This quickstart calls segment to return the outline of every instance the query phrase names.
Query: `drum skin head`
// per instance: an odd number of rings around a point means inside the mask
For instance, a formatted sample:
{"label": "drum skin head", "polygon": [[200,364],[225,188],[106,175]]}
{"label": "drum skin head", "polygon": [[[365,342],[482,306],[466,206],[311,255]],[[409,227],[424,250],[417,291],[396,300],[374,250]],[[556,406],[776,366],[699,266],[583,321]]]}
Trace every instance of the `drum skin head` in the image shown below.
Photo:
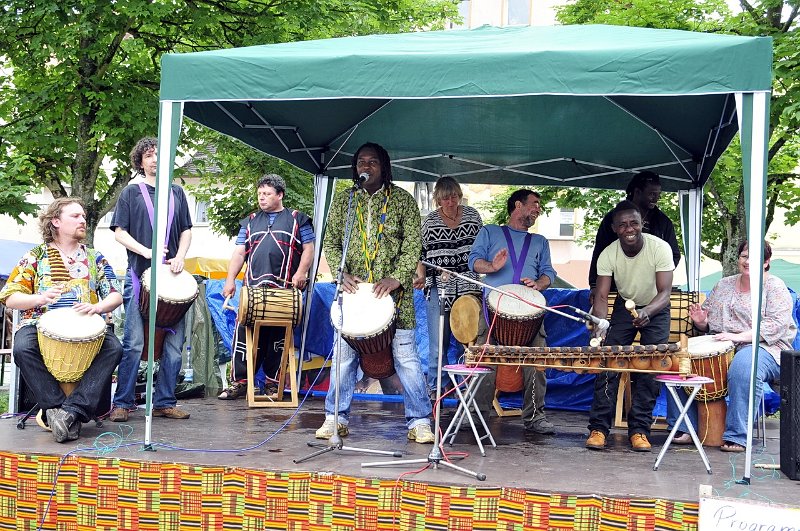
{"label": "drum skin head", "polygon": [[480,320],[482,319],[481,302],[476,296],[467,294],[459,297],[452,305],[450,316],[450,321],[451,331],[456,340],[465,345],[475,342],[479,333]]}
{"label": "drum skin head", "polygon": [[[199,290],[197,282],[191,274],[184,270],[177,274],[170,271],[170,264],[161,264],[158,268],[157,277],[159,296],[162,300],[181,302],[189,300],[195,297]],[[150,282],[151,268],[147,268],[143,273],[141,279],[142,287],[148,291]]]}
{"label": "drum skin head", "polygon": [[688,350],[691,358],[695,358],[706,357],[716,355],[727,351],[733,349],[734,343],[728,340],[716,340],[710,335],[702,336],[692,337],[688,338]]}
{"label": "drum skin head", "polygon": [[[392,297],[388,296],[378,299],[372,292],[374,284],[370,283],[359,283],[356,293],[343,292],[342,310],[344,315],[341,333],[353,337],[366,337],[374,335],[384,330],[391,322],[395,314],[395,304]],[[335,329],[339,329],[339,307],[335,299],[331,309],[331,320]]]}
{"label": "drum skin head", "polygon": [[[544,312],[544,310],[523,302],[515,298],[500,293],[496,291],[490,291],[488,296],[487,303],[490,309],[501,315],[511,318],[528,318],[536,316]],[[539,291],[520,284],[506,284],[498,287],[502,290],[516,295],[541,307],[546,306],[546,301],[543,295]],[[498,301],[500,306],[498,309]]]}
{"label": "drum skin head", "polygon": [[39,319],[37,326],[40,332],[49,337],[55,337],[68,340],[92,338],[105,333],[106,323],[100,315],[95,314],[91,315],[79,313],[71,308],[59,308],[45,312]]}

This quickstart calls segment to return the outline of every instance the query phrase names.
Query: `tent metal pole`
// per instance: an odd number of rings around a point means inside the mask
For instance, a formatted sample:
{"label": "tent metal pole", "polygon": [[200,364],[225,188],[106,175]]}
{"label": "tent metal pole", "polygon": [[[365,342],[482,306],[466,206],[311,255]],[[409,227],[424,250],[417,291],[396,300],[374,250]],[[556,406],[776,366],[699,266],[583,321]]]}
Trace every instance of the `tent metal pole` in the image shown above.
{"label": "tent metal pole", "polygon": [[[736,100],[741,139],[742,159],[748,231],[748,251],[751,264],[763,264],[763,245],[765,230],[766,186],[767,155],[769,108],[769,94],[764,91],[754,93],[736,93]],[[755,407],[755,380],[758,363],[764,271],[762,267],[749,267],[751,291],[752,353],[748,407],[745,465],[744,477],[736,483],[751,484],[753,412]]]}

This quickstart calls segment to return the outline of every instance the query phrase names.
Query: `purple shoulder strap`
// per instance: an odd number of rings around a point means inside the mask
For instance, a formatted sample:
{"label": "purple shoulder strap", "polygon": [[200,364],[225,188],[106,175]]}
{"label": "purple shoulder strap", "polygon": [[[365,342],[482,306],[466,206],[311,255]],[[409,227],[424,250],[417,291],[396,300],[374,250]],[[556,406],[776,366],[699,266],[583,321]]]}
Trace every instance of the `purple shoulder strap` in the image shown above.
{"label": "purple shoulder strap", "polygon": [[516,254],[513,241],[509,230],[507,226],[501,226],[508,245],[509,254],[514,272],[512,283],[517,284],[521,283],[521,275],[528,252],[532,238],[532,234],[527,232],[524,243],[519,255]]}
{"label": "purple shoulder strap", "polygon": [[[150,222],[152,228],[154,220],[154,206],[144,182],[139,182],[138,185],[143,197],[148,214]],[[167,227],[168,227],[165,244],[167,247],[169,243],[170,232],[169,228],[171,227],[174,217],[175,203],[173,190],[170,188],[168,210]]]}

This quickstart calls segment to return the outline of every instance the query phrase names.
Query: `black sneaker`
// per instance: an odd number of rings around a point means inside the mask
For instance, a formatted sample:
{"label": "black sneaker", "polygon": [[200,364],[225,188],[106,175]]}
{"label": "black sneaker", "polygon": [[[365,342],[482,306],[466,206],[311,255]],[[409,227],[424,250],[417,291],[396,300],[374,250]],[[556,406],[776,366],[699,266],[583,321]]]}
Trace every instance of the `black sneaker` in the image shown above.
{"label": "black sneaker", "polygon": [[78,439],[80,435],[81,423],[74,415],[75,414],[60,408],[58,409],[48,409],[46,415],[48,424],[52,431],[54,440],[60,444],[66,441]]}
{"label": "black sneaker", "polygon": [[526,432],[547,435],[554,434],[555,432],[554,425],[550,422],[544,417],[540,417],[540,418],[530,423],[526,423],[524,427]]}

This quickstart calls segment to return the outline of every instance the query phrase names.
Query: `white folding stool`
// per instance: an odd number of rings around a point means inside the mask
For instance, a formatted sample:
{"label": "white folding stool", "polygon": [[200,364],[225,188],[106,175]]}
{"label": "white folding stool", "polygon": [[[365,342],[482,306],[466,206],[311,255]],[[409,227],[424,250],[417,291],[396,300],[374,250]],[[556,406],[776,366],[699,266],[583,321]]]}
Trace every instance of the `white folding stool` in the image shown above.
{"label": "white folding stool", "polygon": [[[684,421],[689,434],[702,459],[708,473],[712,473],[710,465],[701,442],[698,437],[687,413],[702,385],[711,383],[715,383],[713,379],[701,376],[696,376],[688,378],[684,378],[676,374],[655,376],[656,381],[664,383],[669,393],[680,411],[680,413],[661,450],[655,462],[653,470],[657,470],[660,462],[666,453],[682,421]],[[676,391],[676,387],[692,388],[685,403],[681,403],[680,397]]]}
{"label": "white folding stool", "polygon": [[[486,456],[482,440],[487,438],[492,446],[497,447],[495,442],[482,415],[475,402],[475,394],[483,378],[492,372],[492,369],[484,367],[472,367],[461,364],[444,366],[443,370],[447,372],[453,385],[459,400],[459,404],[455,414],[441,440],[446,441],[449,435],[451,446],[464,420],[468,421],[480,450],[482,456]],[[457,380],[457,376],[465,377],[460,385]],[[477,418],[480,424],[476,425],[473,415]],[[479,433],[479,427],[483,429]]]}

